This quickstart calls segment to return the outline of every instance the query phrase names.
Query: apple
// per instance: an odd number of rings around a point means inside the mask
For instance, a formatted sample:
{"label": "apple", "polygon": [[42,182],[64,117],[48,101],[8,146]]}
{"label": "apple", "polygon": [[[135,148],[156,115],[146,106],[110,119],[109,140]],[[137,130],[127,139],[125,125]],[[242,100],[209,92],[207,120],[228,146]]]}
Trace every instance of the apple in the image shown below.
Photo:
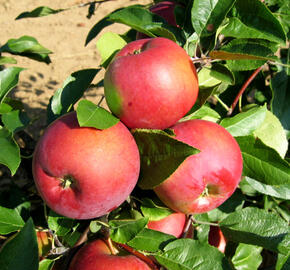
{"label": "apple", "polygon": [[121,256],[113,255],[110,249],[106,243],[103,240],[99,239],[91,242],[83,246],[76,254],[73,258],[68,270],[97,270],[129,270],[150,270],[151,268],[144,262],[140,259],[133,255],[129,255]]}
{"label": "apple", "polygon": [[190,58],[187,54],[184,49],[169,39],[157,37],[159,38],[145,39],[137,40],[129,43],[117,53],[105,72],[104,81],[105,98],[110,109],[127,127],[132,128],[164,129],[169,127],[174,124],[188,112],[195,103],[198,93],[198,82],[196,70]]}
{"label": "apple", "polygon": [[[155,14],[156,14],[163,18],[169,24],[175,26],[177,26],[175,16],[174,11],[176,4],[175,2],[167,1],[162,1],[151,6],[148,10]],[[147,38],[148,36],[143,33],[137,31],[136,38],[137,39]]]}
{"label": "apple", "polygon": [[218,226],[215,226],[211,225],[210,228],[208,239],[209,244],[216,247],[217,248],[223,253],[225,252],[226,244],[226,240],[221,230]]}
{"label": "apple", "polygon": [[175,124],[172,128],[175,134],[175,139],[188,144],[200,150],[198,154],[190,156],[184,160],[174,173],[158,186],[154,188],[156,194],[166,206],[177,212],[181,212],[187,214],[193,214],[207,212],[219,206],[232,195],[240,181],[242,172],[243,164],[242,156],[239,146],[236,141],[226,129],[216,123],[204,120],[196,119],[189,120]]}
{"label": "apple", "polygon": [[186,215],[182,213],[172,213],[166,217],[159,220],[152,220],[148,222],[147,227],[150,229],[158,231],[175,236],[177,238],[178,238],[182,235],[186,221]]}
{"label": "apple", "polygon": [[34,153],[33,162],[33,175],[36,186],[41,196],[47,205],[53,210],[59,214],[70,218],[79,219],[89,219],[99,217],[107,213],[116,208],[125,201],[134,188],[138,180],[140,165],[140,160],[138,148],[134,139],[129,130],[120,122],[110,128],[102,130],[79,126],[75,112],[71,112],[55,120],[45,131],[43,135],[38,142]]}

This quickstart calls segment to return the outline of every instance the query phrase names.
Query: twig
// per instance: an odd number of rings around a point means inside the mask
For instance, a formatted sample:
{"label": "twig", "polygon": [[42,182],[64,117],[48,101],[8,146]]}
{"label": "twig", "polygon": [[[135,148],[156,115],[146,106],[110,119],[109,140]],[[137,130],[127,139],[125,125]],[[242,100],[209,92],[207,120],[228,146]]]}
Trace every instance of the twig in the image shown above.
{"label": "twig", "polygon": [[231,115],[239,100],[242,95],[248,86],[261,70],[263,66],[260,66],[260,67],[256,69],[244,84],[240,90],[234,101],[231,106],[227,114],[229,116]]}
{"label": "twig", "polygon": [[88,237],[87,236],[89,232],[90,228],[90,226],[88,226],[84,231],[78,240],[74,245],[73,247],[76,247],[82,244],[87,241]]}
{"label": "twig", "polygon": [[192,215],[189,215],[186,223],[184,227],[184,228],[181,238],[186,238],[186,237],[188,234],[188,232],[192,223]]}

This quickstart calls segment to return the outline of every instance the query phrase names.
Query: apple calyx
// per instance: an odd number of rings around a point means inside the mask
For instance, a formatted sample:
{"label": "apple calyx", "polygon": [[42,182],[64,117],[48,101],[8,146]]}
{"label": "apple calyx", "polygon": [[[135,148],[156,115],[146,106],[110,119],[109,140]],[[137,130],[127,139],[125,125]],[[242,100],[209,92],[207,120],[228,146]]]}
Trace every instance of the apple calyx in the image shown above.
{"label": "apple calyx", "polygon": [[61,187],[64,189],[72,188],[72,187],[76,186],[76,179],[70,175],[66,175],[62,178],[59,178],[61,182]]}
{"label": "apple calyx", "polygon": [[219,187],[217,185],[207,184],[206,185],[203,191],[200,196],[201,197],[207,197],[213,195],[218,195],[219,193]]}

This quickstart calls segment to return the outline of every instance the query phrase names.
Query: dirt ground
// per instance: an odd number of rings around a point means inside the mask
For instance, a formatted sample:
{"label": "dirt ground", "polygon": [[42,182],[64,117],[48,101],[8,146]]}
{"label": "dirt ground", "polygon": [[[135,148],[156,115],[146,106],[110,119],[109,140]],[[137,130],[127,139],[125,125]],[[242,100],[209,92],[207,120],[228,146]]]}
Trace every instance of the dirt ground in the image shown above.
{"label": "dirt ground", "polygon": [[[34,36],[40,44],[54,52],[50,56],[52,62],[49,65],[22,57],[15,57],[18,62],[16,66],[23,67],[27,69],[21,72],[18,86],[11,92],[11,96],[23,102],[27,113],[34,121],[29,133],[37,140],[41,129],[45,126],[46,118],[46,107],[50,98],[57,89],[61,87],[65,79],[72,73],[79,70],[89,68],[97,68],[100,62],[100,59],[95,44],[98,37],[85,46],[85,40],[89,31],[99,20],[112,11],[118,8],[134,4],[148,4],[152,2],[151,0],[112,0],[97,4],[95,14],[89,19],[87,18],[88,12],[88,6],[83,6],[83,4],[94,1],[86,0],[74,0],[70,1],[56,0],[0,0],[0,24],[1,28],[0,45],[3,45],[9,38],[18,38],[24,35]],[[70,9],[60,13],[44,17],[14,20],[21,12],[30,11],[40,6],[47,6],[53,9]],[[84,97],[95,102],[99,100],[103,90],[102,88],[94,88],[86,93]],[[102,33],[106,31],[112,31],[118,33],[123,33],[129,28],[120,24],[115,24],[104,29]],[[101,71],[96,77],[93,83],[96,83],[102,79],[105,71]],[[7,53],[2,56],[9,56]],[[102,106],[107,107],[103,102]]]}

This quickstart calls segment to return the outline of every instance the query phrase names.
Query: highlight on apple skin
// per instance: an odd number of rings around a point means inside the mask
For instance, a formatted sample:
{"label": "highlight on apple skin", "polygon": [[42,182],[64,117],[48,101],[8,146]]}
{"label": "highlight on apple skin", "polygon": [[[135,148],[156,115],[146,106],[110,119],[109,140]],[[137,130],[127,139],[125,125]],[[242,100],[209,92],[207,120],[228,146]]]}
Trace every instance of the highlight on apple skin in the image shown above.
{"label": "highlight on apple skin", "polygon": [[120,122],[110,128],[102,130],[79,126],[75,112],[71,112],[55,120],[45,131],[43,135],[38,142],[34,153],[33,162],[33,174],[35,183],[40,195],[48,206],[53,210],[59,214],[70,218],[79,219],[88,219],[98,217],[108,213],[123,203],[133,190],[137,182],[139,176],[140,162],[139,152],[137,146],[133,137],[127,128]]}
{"label": "highlight on apple skin", "polygon": [[158,231],[175,236],[177,238],[178,238],[182,235],[186,221],[186,215],[182,213],[172,213],[166,217],[159,220],[152,220],[148,222],[147,227],[150,229]]}
{"label": "highlight on apple skin", "polygon": [[129,43],[117,53],[105,72],[104,81],[105,97],[110,110],[129,128],[165,129],[173,125],[187,113],[192,107],[197,99],[198,91],[198,80],[196,70],[190,58],[184,49],[169,39],[159,37],[157,38],[137,40]]}
{"label": "highlight on apple skin", "polygon": [[113,255],[107,244],[103,240],[99,239],[91,242],[83,246],[76,254],[73,258],[69,267],[69,270],[104,270],[139,270],[150,270],[151,268],[144,262],[140,259],[133,255],[129,255],[121,256]]}
{"label": "highlight on apple skin", "polygon": [[193,214],[207,212],[219,206],[233,194],[241,179],[242,169],[243,165],[241,151],[236,141],[226,129],[215,123],[205,120],[195,119],[177,123],[172,128],[176,136],[174,138],[190,145],[200,150],[198,154],[190,156],[184,161],[172,175],[154,189],[157,195],[166,206],[177,212],[181,212],[187,214]]}

